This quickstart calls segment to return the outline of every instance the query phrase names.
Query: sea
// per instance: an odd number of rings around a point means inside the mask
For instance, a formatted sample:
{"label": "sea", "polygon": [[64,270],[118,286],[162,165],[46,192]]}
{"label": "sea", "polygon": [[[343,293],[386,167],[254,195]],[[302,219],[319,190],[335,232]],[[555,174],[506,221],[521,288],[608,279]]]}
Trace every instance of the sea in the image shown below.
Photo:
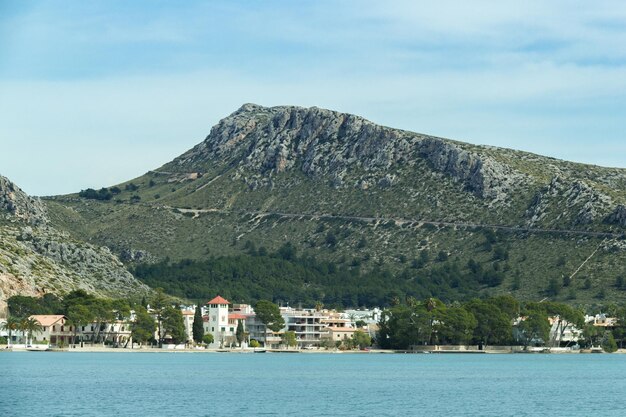
{"label": "sea", "polygon": [[206,353],[163,352],[156,353],[0,352],[0,416],[363,416],[626,416],[626,356],[618,354],[386,354],[366,353],[362,354]]}

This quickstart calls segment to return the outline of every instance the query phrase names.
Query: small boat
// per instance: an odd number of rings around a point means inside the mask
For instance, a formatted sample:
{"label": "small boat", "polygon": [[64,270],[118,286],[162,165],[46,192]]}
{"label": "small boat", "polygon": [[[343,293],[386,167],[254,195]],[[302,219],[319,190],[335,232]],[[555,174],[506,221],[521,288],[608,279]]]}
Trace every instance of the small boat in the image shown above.
{"label": "small boat", "polygon": [[266,349],[262,348],[264,349],[258,349],[256,348],[252,351],[255,353],[266,353]]}
{"label": "small boat", "polygon": [[26,348],[27,351],[46,351],[50,350],[50,349],[49,345],[27,345]]}

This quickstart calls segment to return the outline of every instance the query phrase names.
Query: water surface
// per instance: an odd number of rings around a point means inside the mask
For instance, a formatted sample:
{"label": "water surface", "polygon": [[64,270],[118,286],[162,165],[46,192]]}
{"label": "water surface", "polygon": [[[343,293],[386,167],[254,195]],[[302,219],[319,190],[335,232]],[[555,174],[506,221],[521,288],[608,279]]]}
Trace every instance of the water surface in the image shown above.
{"label": "water surface", "polygon": [[540,355],[306,354],[138,353],[1,352],[0,357],[0,416],[229,416],[250,415],[345,416],[464,415],[487,416],[590,416],[626,416],[626,355]]}

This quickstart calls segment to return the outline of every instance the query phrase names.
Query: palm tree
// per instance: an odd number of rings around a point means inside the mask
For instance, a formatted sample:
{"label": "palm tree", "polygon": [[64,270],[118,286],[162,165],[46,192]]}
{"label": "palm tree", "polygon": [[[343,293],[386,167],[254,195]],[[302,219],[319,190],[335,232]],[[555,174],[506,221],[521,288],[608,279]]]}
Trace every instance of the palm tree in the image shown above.
{"label": "palm tree", "polygon": [[34,332],[38,332],[43,329],[42,325],[34,318],[30,317],[25,319],[21,323],[21,330],[27,332],[28,337],[27,344],[32,344],[32,335]]}
{"label": "palm tree", "polygon": [[20,320],[19,318],[12,316],[11,316],[7,318],[6,322],[1,325],[1,329],[4,330],[8,331],[8,337],[7,346],[10,347],[12,338],[12,335],[13,331],[17,331],[20,327],[21,318]]}

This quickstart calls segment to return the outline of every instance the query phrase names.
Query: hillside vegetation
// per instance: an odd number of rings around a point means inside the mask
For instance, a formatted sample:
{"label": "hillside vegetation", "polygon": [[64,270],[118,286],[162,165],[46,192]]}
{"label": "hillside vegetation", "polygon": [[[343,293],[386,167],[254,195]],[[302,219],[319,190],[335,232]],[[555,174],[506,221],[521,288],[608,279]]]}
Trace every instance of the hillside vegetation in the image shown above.
{"label": "hillside vegetation", "polygon": [[[626,293],[617,283],[626,273],[624,230],[626,226],[626,171],[566,162],[514,150],[477,146],[380,126],[356,116],[315,108],[283,107],[269,108],[248,104],[219,122],[202,143],[160,168],[116,186],[46,199],[52,224],[94,244],[105,245],[129,265],[159,263],[164,275],[188,258],[217,280],[212,268],[217,261],[235,264],[248,262],[249,242],[272,253],[289,242],[301,257],[332,264],[355,277],[354,293],[339,297],[356,297],[359,303],[374,303],[393,290],[420,298],[431,295],[440,296],[436,271],[454,269],[460,297],[478,294],[490,295],[510,292],[520,299],[551,299],[583,304],[626,300]],[[358,284],[367,274],[387,270],[369,300],[359,300]],[[319,294],[292,293],[307,300],[331,293],[329,289],[342,287],[342,277],[333,276]],[[306,285],[305,272],[295,270],[283,279],[295,288]],[[254,281],[230,282],[225,275],[217,288],[255,288]],[[170,290],[190,298],[198,296],[183,284]],[[264,277],[272,270],[264,256],[254,260],[268,268]],[[408,271],[415,276],[402,284],[399,277]],[[164,281],[151,272],[151,280]],[[278,293],[272,296],[294,299]],[[492,278],[472,279],[478,275]]]}

